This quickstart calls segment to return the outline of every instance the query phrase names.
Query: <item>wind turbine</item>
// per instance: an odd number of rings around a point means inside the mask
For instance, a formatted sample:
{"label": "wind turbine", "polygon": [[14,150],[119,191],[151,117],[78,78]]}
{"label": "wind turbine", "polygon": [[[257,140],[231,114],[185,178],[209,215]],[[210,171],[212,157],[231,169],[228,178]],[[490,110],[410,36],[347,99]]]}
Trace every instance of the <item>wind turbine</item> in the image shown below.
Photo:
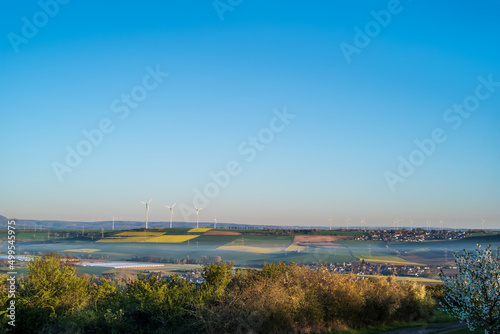
{"label": "wind turbine", "polygon": [[198,228],[198,221],[199,211],[205,209],[203,208],[197,208],[193,203],[193,205],[196,210],[196,221],[197,223],[196,228]]}
{"label": "wind turbine", "polygon": [[399,219],[393,219],[393,222],[396,227],[396,230],[399,230]]}
{"label": "wind turbine", "polygon": [[439,223],[441,228],[441,231],[443,231],[444,227],[444,220],[441,218]]}
{"label": "wind turbine", "polygon": [[215,216],[214,219],[214,230],[216,228],[217,218],[217,216]]}
{"label": "wind turbine", "polygon": [[330,216],[328,220],[330,223],[330,231],[332,229],[332,225],[334,221],[334,220],[330,214]]}
{"label": "wind turbine", "polygon": [[361,220],[361,223],[365,231],[366,229],[366,218],[363,217]]}
{"label": "wind turbine", "polygon": [[146,229],[148,229],[148,220],[150,211],[149,204],[154,198],[155,197],[151,198],[148,202],[139,201],[139,200],[137,201],[145,205],[146,213],[146,222],[145,220],[146,225]]}
{"label": "wind turbine", "polygon": [[414,220],[410,219],[410,226],[412,232],[413,230],[413,221]]}
{"label": "wind turbine", "polygon": [[430,228],[430,226],[431,220],[428,219],[426,220],[427,230],[431,229]]}
{"label": "wind turbine", "polygon": [[174,215],[173,212],[173,207],[178,203],[176,202],[175,204],[171,206],[163,205],[163,206],[168,208],[170,212],[170,228],[172,228],[172,216]]}
{"label": "wind turbine", "polygon": [[481,218],[482,229],[484,232],[484,227],[485,219],[483,218]]}
{"label": "wind turbine", "polygon": [[351,221],[351,220],[347,214],[346,216],[346,220],[345,218],[347,228],[346,228],[348,231],[349,227],[349,221]]}

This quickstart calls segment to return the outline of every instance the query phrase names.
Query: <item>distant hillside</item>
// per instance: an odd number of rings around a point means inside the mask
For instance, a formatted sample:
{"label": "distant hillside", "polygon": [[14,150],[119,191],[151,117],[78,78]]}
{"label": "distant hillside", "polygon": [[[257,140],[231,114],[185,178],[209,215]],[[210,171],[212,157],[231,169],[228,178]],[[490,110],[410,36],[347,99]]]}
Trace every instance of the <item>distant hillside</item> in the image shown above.
{"label": "distant hillside", "polygon": [[[109,230],[113,225],[113,221],[101,221],[91,222],[71,221],[49,220],[40,220],[16,219],[17,227],[20,229],[72,229],[99,230],[102,228]],[[217,227],[222,228],[258,229],[266,227],[271,228],[284,228],[277,226],[268,226],[244,224],[226,223],[217,223]],[[146,224],[142,221],[115,221],[114,224],[115,229],[126,229],[143,228]],[[173,222],[173,227],[184,228],[191,228],[196,226],[196,223],[190,222]],[[169,222],[149,222],[149,228],[165,228],[169,226]],[[0,216],[0,228],[5,228],[8,219],[4,216]],[[198,227],[213,227],[213,223],[209,222],[200,222]]]}

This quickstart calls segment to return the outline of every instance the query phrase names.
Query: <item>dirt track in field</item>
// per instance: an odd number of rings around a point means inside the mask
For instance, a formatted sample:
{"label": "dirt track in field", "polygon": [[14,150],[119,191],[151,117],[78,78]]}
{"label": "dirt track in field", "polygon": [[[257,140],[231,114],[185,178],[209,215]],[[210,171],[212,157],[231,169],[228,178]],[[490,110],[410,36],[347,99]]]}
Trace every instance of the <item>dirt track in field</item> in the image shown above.
{"label": "dirt track in field", "polygon": [[458,320],[453,322],[445,323],[441,323],[423,326],[408,328],[395,330],[386,332],[381,333],[388,334],[428,334],[435,333],[444,334],[466,328],[465,324],[461,324]]}

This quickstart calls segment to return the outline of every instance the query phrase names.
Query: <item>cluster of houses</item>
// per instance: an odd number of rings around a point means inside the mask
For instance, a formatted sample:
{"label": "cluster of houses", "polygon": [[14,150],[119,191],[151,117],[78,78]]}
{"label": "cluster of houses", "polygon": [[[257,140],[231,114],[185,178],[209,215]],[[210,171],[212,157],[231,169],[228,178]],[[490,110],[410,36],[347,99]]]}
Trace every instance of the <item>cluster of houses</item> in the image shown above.
{"label": "cluster of houses", "polygon": [[[435,273],[440,267],[431,268],[430,266],[422,265],[409,265],[381,263],[370,263],[362,261],[353,263],[349,262],[341,264],[331,264],[324,267],[331,272],[342,274],[369,275],[383,275],[390,276],[394,275],[398,276],[431,278],[434,274],[433,269]],[[316,269],[319,265],[312,265],[312,269]]]}
{"label": "cluster of houses", "polygon": [[[441,267],[434,267],[423,265],[409,265],[393,264],[371,263],[362,261],[353,263],[349,262],[341,264],[331,264],[327,266],[321,266],[331,272],[341,274],[370,275],[375,275],[413,277],[418,277],[429,278],[433,277],[436,272],[438,272]],[[182,277],[189,282],[198,283],[203,283],[202,270],[200,269],[194,269],[183,274]],[[310,265],[311,269],[318,269],[319,265],[313,264],[315,265]]]}
{"label": "cluster of houses", "polygon": [[367,230],[365,234],[356,238],[358,240],[371,240],[376,241],[399,242],[422,242],[428,240],[450,240],[463,239],[469,235],[468,231],[454,230],[426,230],[419,228],[417,229],[409,230],[405,229],[391,230]]}
{"label": "cluster of houses", "polygon": [[187,272],[181,275],[186,281],[194,283],[198,283],[198,284],[206,282],[202,276],[202,269],[194,269],[192,270]]}

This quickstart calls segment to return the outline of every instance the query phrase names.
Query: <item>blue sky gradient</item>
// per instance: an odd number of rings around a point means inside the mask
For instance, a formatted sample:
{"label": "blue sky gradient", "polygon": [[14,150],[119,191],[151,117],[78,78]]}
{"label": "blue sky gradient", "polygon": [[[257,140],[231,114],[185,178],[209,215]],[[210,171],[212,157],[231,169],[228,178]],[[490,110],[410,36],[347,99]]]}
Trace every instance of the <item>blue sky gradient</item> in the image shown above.
{"label": "blue sky gradient", "polygon": [[[0,92],[0,137],[0,214],[15,218],[81,220],[110,220],[113,215],[124,220],[143,220],[144,209],[138,202],[156,196],[151,205],[151,221],[168,221],[168,210],[160,205],[179,202],[174,220],[196,221],[191,209],[197,189],[202,192],[213,181],[209,173],[225,170],[228,162],[237,161],[240,171],[205,202],[199,221],[211,221],[216,214],[219,222],[292,225],[328,225],[329,214],[335,218],[334,226],[343,226],[346,213],[354,226],[365,216],[369,226],[391,225],[394,217],[423,226],[428,218],[436,225],[441,217],[447,226],[477,227],[484,216],[487,228],[500,228],[500,148],[500,40],[499,1],[475,2],[374,1],[366,2],[340,1],[292,1],[270,3],[266,1],[194,1],[186,2],[146,1],[106,2],[4,1],[0,13]],[[387,183],[387,172],[397,175],[401,156],[407,160],[418,147],[414,140],[426,140],[439,127],[446,137],[402,182]],[[66,165],[67,147],[76,150],[80,142],[87,140],[82,132],[94,129],[106,118],[113,127],[79,164],[58,177],[53,164]],[[258,136],[282,110],[294,115],[249,162],[237,147],[250,148],[250,136]],[[344,42],[356,48],[355,33],[376,20],[370,11],[388,13],[390,8],[397,8],[387,24],[372,23],[371,41],[346,58],[340,47]],[[474,95],[481,84],[480,93],[487,96],[459,124],[446,119],[447,110]],[[148,94],[123,119],[123,97],[135,91]],[[156,69],[169,73],[151,90],[142,90],[143,79]],[[38,20],[37,32],[23,36],[23,26]],[[214,4],[230,10],[219,12]]]}

